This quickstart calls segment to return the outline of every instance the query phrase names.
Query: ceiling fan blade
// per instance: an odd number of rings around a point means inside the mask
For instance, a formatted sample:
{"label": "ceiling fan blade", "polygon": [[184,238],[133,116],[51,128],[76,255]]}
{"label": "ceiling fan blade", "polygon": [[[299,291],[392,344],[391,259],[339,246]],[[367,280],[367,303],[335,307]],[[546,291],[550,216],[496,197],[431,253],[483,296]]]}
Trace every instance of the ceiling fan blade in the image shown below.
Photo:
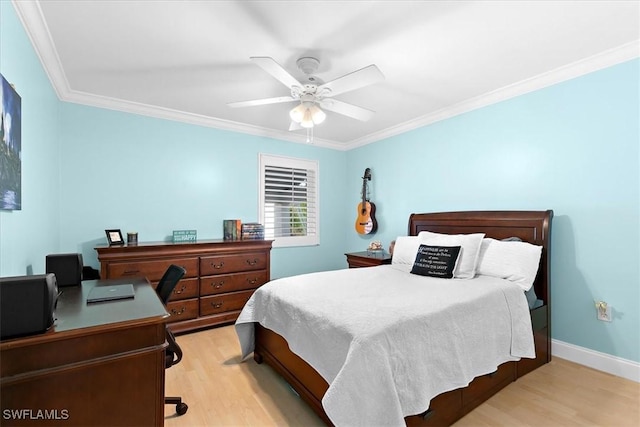
{"label": "ceiling fan blade", "polygon": [[334,99],[330,98],[329,99],[325,99],[320,102],[321,107],[327,110],[335,112],[355,119],[363,121],[367,121],[372,118],[375,112],[358,106]]}
{"label": "ceiling fan blade", "polygon": [[372,64],[366,67],[350,73],[326,83],[318,87],[318,92],[321,92],[325,88],[330,90],[330,94],[327,96],[333,96],[360,88],[369,85],[379,82],[384,80],[384,76],[378,68],[377,66]]}
{"label": "ceiling fan blade", "polygon": [[250,57],[251,60],[262,68],[282,83],[287,87],[290,88],[294,86],[303,86],[279,64],[275,60],[270,57]]}
{"label": "ceiling fan blade", "polygon": [[292,121],[290,123],[289,131],[293,131],[301,129],[303,129],[301,125],[299,123]]}
{"label": "ceiling fan blade", "polygon": [[290,96],[281,96],[283,97],[278,97],[261,99],[244,101],[237,102],[227,103],[228,106],[234,108],[254,106],[281,103],[296,101],[299,101]]}

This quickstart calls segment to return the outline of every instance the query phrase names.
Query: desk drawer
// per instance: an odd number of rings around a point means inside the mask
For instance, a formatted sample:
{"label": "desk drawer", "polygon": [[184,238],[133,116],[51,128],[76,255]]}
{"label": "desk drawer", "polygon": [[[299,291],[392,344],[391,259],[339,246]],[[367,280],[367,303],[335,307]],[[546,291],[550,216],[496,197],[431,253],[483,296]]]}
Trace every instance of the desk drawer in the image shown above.
{"label": "desk drawer", "polygon": [[266,271],[254,271],[256,272],[228,274],[204,277],[200,279],[200,295],[203,296],[250,289],[254,289],[267,282],[267,275]]}
{"label": "desk drawer", "polygon": [[228,255],[224,255],[205,257],[200,258],[200,275],[204,276],[254,270],[263,270],[267,268],[267,255],[263,252],[249,252],[251,253]]}
{"label": "desk drawer", "polygon": [[185,278],[198,277],[198,258],[179,258],[177,259],[168,259],[149,261],[135,261],[119,263],[110,263],[107,270],[108,278],[135,277],[145,277],[152,282],[156,282],[160,280],[170,265],[175,264],[180,266],[186,269]]}
{"label": "desk drawer", "polygon": [[[170,301],[174,301],[198,297],[199,283],[198,278],[191,278],[189,279],[181,279],[176,286],[172,292],[171,296],[169,298]],[[154,288],[157,288],[157,283],[153,283]]]}
{"label": "desk drawer", "polygon": [[249,291],[236,292],[225,294],[213,296],[200,297],[200,315],[202,316],[216,314],[236,310],[241,310],[253,293],[254,289]]}
{"label": "desk drawer", "polygon": [[187,299],[189,300],[172,301],[168,302],[167,307],[167,312],[171,315],[168,319],[169,323],[185,320],[192,319],[198,317],[198,299]]}

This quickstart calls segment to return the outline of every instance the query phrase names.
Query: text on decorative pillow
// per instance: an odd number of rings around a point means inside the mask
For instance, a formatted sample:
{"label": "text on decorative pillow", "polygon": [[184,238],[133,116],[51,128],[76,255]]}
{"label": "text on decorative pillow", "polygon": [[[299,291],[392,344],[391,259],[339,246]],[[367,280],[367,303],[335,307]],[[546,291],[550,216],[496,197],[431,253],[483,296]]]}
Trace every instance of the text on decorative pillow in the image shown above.
{"label": "text on decorative pillow", "polygon": [[420,244],[411,273],[420,275],[444,278],[452,278],[460,252],[461,246],[432,246]]}

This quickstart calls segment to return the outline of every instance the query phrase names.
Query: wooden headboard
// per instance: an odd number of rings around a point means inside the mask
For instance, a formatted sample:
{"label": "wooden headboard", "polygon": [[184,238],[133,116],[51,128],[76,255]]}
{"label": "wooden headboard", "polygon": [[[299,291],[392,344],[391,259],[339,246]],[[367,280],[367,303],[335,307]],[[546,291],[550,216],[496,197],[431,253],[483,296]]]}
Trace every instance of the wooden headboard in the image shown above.
{"label": "wooden headboard", "polygon": [[408,234],[415,236],[421,231],[428,231],[446,234],[460,234],[485,233],[487,237],[502,239],[510,237],[518,237],[523,241],[542,246],[542,251],[540,267],[534,285],[536,296],[550,306],[550,280],[549,273],[551,220],[553,215],[552,209],[544,211],[472,211],[410,214]]}

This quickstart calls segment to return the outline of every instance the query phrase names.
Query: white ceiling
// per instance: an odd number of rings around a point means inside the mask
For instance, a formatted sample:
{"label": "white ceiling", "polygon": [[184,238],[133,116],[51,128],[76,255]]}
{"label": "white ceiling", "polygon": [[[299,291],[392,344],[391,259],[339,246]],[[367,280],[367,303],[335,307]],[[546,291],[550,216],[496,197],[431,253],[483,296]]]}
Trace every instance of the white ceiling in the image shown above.
{"label": "white ceiling", "polygon": [[248,59],[253,56],[270,56],[298,79],[304,77],[295,64],[299,57],[312,56],[321,61],[316,75],[325,82],[375,63],[385,76],[385,81],[340,95],[336,98],[377,112],[368,123],[328,112],[326,121],[314,128],[314,144],[339,149],[352,148],[639,56],[640,36],[640,1],[152,1],[47,1],[14,1],[13,3],[61,100],[79,103],[305,143],[305,130],[290,132],[288,112],[295,104],[287,103],[234,109],[225,105],[230,102],[290,95],[289,89]]}

